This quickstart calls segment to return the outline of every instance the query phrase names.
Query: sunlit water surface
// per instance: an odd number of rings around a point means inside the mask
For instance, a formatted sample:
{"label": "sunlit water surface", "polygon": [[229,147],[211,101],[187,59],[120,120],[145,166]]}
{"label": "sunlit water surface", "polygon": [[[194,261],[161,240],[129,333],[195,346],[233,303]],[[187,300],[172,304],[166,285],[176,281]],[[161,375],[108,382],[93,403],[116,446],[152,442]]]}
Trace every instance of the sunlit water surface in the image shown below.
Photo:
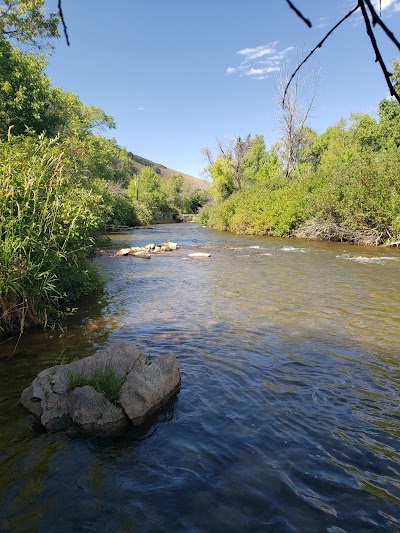
{"label": "sunlit water surface", "polygon": [[[0,507],[0,532],[94,531],[99,532],[218,532],[223,531],[324,532],[400,530],[399,360],[400,350],[400,251],[366,248],[337,244],[238,236],[206,230],[195,224],[157,226],[111,236],[116,248],[173,240],[182,245],[178,251],[145,260],[131,257],[99,257],[95,260],[106,281],[104,291],[78,304],[78,312],[70,318],[67,332],[35,332],[22,338],[13,356],[16,338],[0,344]],[[132,341],[153,357],[172,350],[178,356],[183,383],[177,396],[140,428],[114,439],[87,438],[74,430],[52,434],[39,431],[29,414],[18,404],[19,394],[39,371],[58,362],[85,356],[119,341]],[[210,259],[189,259],[188,252],[210,251]]]}

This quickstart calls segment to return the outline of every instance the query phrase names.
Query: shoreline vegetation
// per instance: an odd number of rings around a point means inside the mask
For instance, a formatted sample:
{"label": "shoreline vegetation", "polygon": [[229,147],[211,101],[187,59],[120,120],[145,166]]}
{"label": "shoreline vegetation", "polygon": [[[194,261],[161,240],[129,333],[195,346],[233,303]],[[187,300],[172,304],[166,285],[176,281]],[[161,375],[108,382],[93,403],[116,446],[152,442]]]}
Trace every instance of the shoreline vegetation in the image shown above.
{"label": "shoreline vegetation", "polygon": [[161,178],[157,167],[143,166],[144,158],[139,165],[136,156],[98,132],[115,126],[112,118],[99,108],[84,105],[76,94],[52,86],[44,71],[46,60],[42,54],[23,51],[12,45],[0,32],[0,79],[2,90],[0,94],[0,304],[0,337],[7,333],[21,334],[29,328],[62,326],[64,317],[69,314],[70,302],[92,291],[102,283],[90,259],[94,257],[100,234],[107,226],[139,226],[161,221],[180,220],[182,213],[194,213],[209,199],[202,180],[188,179],[163,168],[168,175]]}
{"label": "shoreline vegetation", "polygon": [[[133,154],[99,132],[116,127],[113,118],[97,107],[84,105],[76,94],[54,87],[44,73],[46,58],[37,46],[57,36],[57,17],[45,18],[41,0],[35,0],[35,10],[17,3],[2,13],[0,28],[0,180],[0,336],[37,327],[57,327],[68,313],[68,303],[94,290],[102,282],[90,259],[96,252],[96,237],[107,227],[132,227],[188,218],[182,215],[197,214],[200,223],[211,228],[246,234],[337,240],[370,245],[398,245],[400,241],[400,106],[393,98],[380,101],[377,120],[366,114],[353,114],[348,122],[342,120],[319,135],[307,126],[292,132],[291,145],[284,139],[267,150],[262,135],[235,139],[215,158],[207,168],[212,183],[207,190],[200,180],[181,175]],[[400,59],[393,62],[393,84],[397,91],[400,86]],[[11,27],[13,43],[7,38]]]}
{"label": "shoreline vegetation", "polygon": [[[342,241],[356,244],[398,246],[400,242],[400,104],[392,98],[379,102],[377,119],[367,114],[352,113],[348,120],[342,119],[319,135],[309,127],[302,127],[290,142],[284,138],[267,150],[262,135],[233,138],[225,145],[220,144],[220,152],[214,160],[210,155],[208,171],[213,181],[209,191],[214,200],[200,211],[199,221],[207,227],[243,234],[306,238],[310,240]],[[392,62],[394,87],[400,90],[400,59]],[[284,172],[289,158],[292,170]]]}

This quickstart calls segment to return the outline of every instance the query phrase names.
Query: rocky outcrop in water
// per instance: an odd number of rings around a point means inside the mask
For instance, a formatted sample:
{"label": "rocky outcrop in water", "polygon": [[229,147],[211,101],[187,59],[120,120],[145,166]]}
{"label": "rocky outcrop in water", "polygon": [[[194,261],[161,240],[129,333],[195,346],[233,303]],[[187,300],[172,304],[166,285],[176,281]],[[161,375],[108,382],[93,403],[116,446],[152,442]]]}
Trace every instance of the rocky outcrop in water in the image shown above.
{"label": "rocky outcrop in water", "polygon": [[169,252],[177,250],[179,247],[176,243],[168,241],[160,244],[156,245],[152,243],[147,245],[143,247],[139,247],[123,248],[119,250],[115,253],[115,256],[119,257],[128,255],[133,256],[140,257],[148,259],[152,256],[150,255],[160,253]]}
{"label": "rocky outcrop in water", "polygon": [[48,430],[54,431],[64,429],[71,425],[75,426],[86,432],[98,435],[109,435],[126,429],[130,424],[139,425],[151,414],[168,400],[180,387],[180,372],[175,354],[165,354],[149,363],[137,346],[126,342],[117,344],[97,352],[92,356],[63,365],[57,365],[40,372],[29,387],[23,391],[20,401],[28,410],[39,418],[42,425]]}

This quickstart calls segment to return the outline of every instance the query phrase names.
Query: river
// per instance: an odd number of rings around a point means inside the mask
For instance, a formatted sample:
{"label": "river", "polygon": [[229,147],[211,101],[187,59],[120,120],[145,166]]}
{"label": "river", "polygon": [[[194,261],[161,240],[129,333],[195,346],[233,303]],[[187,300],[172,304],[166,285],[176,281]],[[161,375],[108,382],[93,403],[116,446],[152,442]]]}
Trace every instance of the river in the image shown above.
{"label": "river", "polygon": [[[399,411],[400,355],[400,250],[227,234],[188,224],[164,225],[111,235],[116,248],[173,240],[182,246],[179,250],[146,260],[132,257],[99,257],[95,260],[105,280],[104,290],[79,303],[77,311],[69,318],[67,331],[38,331],[23,336],[13,356],[15,339],[1,341],[0,349],[0,532],[101,532],[357,532],[400,531],[400,415]],[[19,395],[39,371],[58,362],[85,356],[119,341],[134,341],[151,357],[173,350],[180,362],[182,386],[175,398],[141,427],[114,439],[86,437],[73,430],[56,433],[43,433],[18,403]],[[190,259],[186,255],[197,250],[211,252],[210,259]]]}

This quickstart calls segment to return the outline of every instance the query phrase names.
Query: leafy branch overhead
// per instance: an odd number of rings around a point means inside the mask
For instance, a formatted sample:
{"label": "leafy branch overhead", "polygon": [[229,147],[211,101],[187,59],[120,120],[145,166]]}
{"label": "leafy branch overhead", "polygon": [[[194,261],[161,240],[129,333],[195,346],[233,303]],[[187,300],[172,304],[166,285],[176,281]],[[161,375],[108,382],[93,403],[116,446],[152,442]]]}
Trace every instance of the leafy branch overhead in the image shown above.
{"label": "leafy branch overhead", "polygon": [[[324,43],[333,32],[346,20],[353,15],[356,11],[361,10],[362,17],[364,21],[367,33],[375,54],[375,61],[379,63],[391,95],[400,103],[400,96],[396,91],[391,79],[392,74],[388,70],[384,61],[378,45],[376,39],[373,28],[377,25],[381,27],[389,40],[400,50],[400,42],[381,19],[378,15],[371,1],[372,0],[358,0],[356,5],[328,31],[324,37],[300,63],[291,76],[285,88],[282,104],[284,107],[288,90],[292,81],[301,68],[308,60]],[[290,0],[286,0],[289,6],[296,14],[300,18],[306,23],[308,27],[312,27],[311,23],[302,13]]]}

